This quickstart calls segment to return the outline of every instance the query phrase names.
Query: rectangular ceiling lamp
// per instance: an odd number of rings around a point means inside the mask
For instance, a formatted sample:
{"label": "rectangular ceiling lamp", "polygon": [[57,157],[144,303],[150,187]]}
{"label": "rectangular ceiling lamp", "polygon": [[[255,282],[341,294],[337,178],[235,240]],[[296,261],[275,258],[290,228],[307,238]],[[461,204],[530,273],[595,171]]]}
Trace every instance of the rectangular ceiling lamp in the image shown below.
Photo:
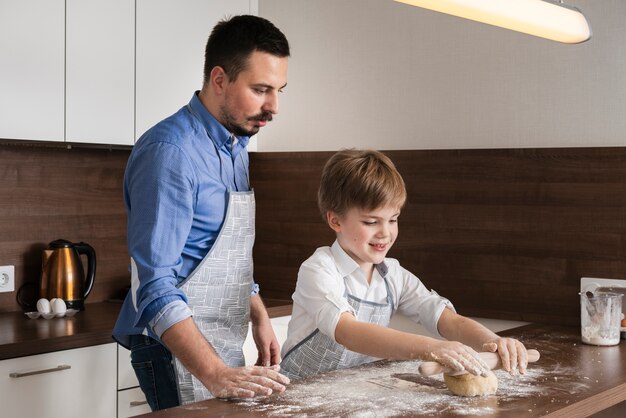
{"label": "rectangular ceiling lamp", "polygon": [[394,0],[404,3],[508,29],[564,43],[581,43],[591,38],[591,30],[585,17],[578,9],[558,3],[544,0]]}

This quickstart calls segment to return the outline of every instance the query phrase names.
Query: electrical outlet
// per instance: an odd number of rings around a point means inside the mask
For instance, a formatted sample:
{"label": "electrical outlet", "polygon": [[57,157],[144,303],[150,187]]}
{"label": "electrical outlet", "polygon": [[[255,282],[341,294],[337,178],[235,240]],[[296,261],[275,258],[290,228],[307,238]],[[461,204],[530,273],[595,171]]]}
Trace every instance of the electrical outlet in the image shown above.
{"label": "electrical outlet", "polygon": [[0,292],[13,292],[15,289],[15,283],[14,266],[10,265],[11,266],[0,266]]}

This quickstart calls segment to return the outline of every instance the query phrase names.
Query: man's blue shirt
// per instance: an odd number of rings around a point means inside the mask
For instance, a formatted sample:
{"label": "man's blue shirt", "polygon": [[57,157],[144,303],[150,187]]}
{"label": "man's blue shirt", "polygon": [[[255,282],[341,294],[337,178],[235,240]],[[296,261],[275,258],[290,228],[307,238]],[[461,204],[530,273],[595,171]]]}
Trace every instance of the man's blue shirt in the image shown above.
{"label": "man's blue shirt", "polygon": [[[128,215],[128,247],[139,281],[134,279],[113,332],[114,337],[123,345],[128,346],[128,335],[146,333],[158,339],[164,330],[191,315],[185,294],[176,286],[196,268],[215,242],[224,221],[229,191],[250,191],[248,175],[249,160],[246,148],[249,137],[237,137],[233,146],[230,132],[211,115],[200,101],[196,92],[188,105],[150,129],[137,141],[127,163],[124,181],[124,197]],[[254,285],[254,293],[258,293],[258,286]]]}

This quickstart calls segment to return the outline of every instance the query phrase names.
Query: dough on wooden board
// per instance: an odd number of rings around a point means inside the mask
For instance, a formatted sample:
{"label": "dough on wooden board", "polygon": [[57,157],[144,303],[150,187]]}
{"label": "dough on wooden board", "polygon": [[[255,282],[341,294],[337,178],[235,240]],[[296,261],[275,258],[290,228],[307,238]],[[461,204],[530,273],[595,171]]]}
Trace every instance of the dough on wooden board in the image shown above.
{"label": "dough on wooden board", "polygon": [[497,390],[498,384],[497,378],[493,372],[490,370],[486,376],[477,376],[469,373],[453,376],[444,373],[444,381],[449,390],[454,394],[460,396],[481,396],[495,394]]}

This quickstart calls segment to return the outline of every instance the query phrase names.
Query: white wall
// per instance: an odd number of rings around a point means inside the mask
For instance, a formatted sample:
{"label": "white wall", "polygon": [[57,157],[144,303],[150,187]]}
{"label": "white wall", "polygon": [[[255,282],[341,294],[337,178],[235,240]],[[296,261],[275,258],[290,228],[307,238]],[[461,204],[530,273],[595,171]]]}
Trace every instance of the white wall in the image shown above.
{"label": "white wall", "polygon": [[279,116],[260,134],[258,151],[300,151],[335,150],[344,147],[369,147],[381,149],[493,148],[595,146],[626,146],[626,0],[565,0],[585,13],[592,28],[593,38],[584,44],[566,45],[386,0],[259,0],[259,14],[273,21],[289,38],[292,48],[288,85],[281,99]]}

